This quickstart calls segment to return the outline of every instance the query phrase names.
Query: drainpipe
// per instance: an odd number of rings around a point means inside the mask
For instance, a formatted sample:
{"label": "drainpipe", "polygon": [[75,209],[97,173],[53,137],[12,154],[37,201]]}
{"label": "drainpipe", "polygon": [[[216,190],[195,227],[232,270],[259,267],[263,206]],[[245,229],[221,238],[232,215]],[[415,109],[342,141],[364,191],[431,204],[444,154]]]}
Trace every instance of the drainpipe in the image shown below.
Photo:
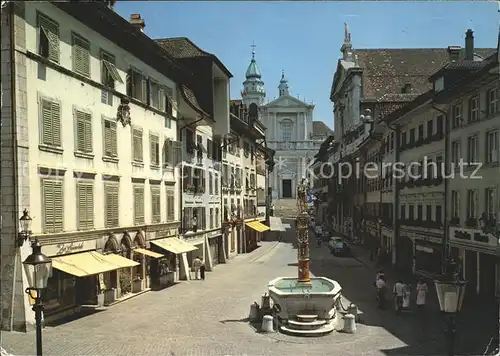
{"label": "drainpipe", "polygon": [[445,141],[444,160],[445,169],[444,184],[444,226],[443,251],[442,270],[443,274],[447,269],[447,261],[451,254],[451,250],[449,244],[449,231],[448,208],[448,199],[449,183],[448,178],[450,174],[449,139],[450,127],[450,123],[448,119],[448,113],[444,110],[437,108],[433,103],[432,108],[440,113],[444,116],[445,133],[444,137]]}
{"label": "drainpipe", "polygon": [[[392,265],[397,267],[400,263],[398,253],[400,245],[399,241],[400,229],[400,224],[398,219],[400,208],[399,204],[400,198],[400,185],[397,179],[393,179],[393,215],[392,219],[393,229],[392,254]],[[396,163],[400,161],[400,148],[401,142],[400,125],[397,124],[392,128],[395,133],[394,161]]]}

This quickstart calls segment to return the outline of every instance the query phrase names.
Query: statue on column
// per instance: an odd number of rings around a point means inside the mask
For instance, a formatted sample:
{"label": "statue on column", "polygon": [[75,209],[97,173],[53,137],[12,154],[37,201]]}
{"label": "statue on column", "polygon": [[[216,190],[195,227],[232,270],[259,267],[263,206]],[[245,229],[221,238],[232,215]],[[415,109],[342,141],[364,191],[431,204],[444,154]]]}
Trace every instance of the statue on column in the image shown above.
{"label": "statue on column", "polygon": [[302,212],[307,212],[307,180],[304,176],[299,184],[298,183],[297,190],[297,206],[299,214],[304,213]]}
{"label": "statue on column", "polygon": [[346,23],[348,22],[344,22],[345,33],[345,37],[344,42],[346,43],[350,43],[351,41],[351,35],[349,27],[350,26]]}

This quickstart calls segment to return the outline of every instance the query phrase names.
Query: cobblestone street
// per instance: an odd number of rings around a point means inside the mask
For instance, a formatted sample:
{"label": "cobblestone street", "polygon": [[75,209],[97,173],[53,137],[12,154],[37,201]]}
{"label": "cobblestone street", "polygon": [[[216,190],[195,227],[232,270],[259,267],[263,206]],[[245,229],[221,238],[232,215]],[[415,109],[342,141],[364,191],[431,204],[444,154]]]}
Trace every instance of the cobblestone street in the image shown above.
{"label": "cobblestone street", "polygon": [[[345,290],[347,299],[352,298],[363,312],[363,323],[359,324],[357,334],[352,335],[335,332],[323,338],[294,338],[279,334],[259,334],[246,321],[251,303],[258,301],[266,289],[267,282],[277,276],[294,276],[296,253],[291,244],[293,231],[289,231],[284,241],[278,244],[270,241],[249,255],[237,257],[225,265],[217,266],[213,273],[208,273],[206,281],[195,281],[185,282],[158,292],[150,292],[114,306],[106,310],[54,327],[46,327],[43,332],[44,355],[257,355],[325,355],[333,353],[344,355],[410,354],[403,351],[394,353],[389,350],[404,350],[410,344],[424,341],[416,336],[413,318],[397,317],[389,311],[381,312],[374,308],[373,294],[369,282],[373,277],[371,269],[353,258],[336,258],[330,255],[325,245],[320,248],[315,247],[313,237],[311,247],[313,271],[338,279]],[[15,355],[34,355],[34,333],[2,333],[2,346],[6,351]],[[344,306],[350,302],[345,299]],[[426,353],[423,348],[418,351]]]}

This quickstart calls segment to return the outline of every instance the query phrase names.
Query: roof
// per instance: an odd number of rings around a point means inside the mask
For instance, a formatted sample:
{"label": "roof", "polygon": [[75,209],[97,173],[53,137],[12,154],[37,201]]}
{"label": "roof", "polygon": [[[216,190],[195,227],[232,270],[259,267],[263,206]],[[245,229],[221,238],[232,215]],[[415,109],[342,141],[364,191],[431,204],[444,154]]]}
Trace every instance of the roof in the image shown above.
{"label": "roof", "polygon": [[[421,94],[432,88],[432,84],[427,80],[430,76],[444,66],[449,62],[449,54],[447,48],[411,48],[407,49],[363,49],[355,50],[355,54],[359,65],[363,70],[363,94],[364,100],[378,100],[385,95],[389,93],[401,93],[406,84],[411,84],[410,94]],[[479,48],[474,52],[485,58],[495,52],[495,49],[485,49]]]}
{"label": "roof", "polygon": [[252,58],[245,74],[247,79],[254,78],[258,78],[259,80],[262,76],[259,68],[254,57],[254,52],[252,55]]}
{"label": "roof", "polygon": [[331,135],[334,133],[333,132],[324,122],[320,121],[313,121],[312,124],[313,124],[312,131],[312,135],[315,136],[326,136]]}
{"label": "roof", "polygon": [[218,58],[218,57],[210,53],[203,50],[194,43],[187,37],[178,37],[174,38],[170,38],[156,39],[155,42],[163,49],[173,57],[179,59],[199,57],[209,57],[231,78],[233,75],[231,73]]}

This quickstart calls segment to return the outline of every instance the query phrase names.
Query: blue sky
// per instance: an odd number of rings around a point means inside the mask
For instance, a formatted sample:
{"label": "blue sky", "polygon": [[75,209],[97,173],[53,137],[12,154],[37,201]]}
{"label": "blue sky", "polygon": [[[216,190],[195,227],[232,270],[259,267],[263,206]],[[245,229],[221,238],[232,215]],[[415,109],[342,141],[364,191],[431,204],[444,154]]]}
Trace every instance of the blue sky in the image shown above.
{"label": "blue sky", "polygon": [[146,22],[145,32],[152,38],[179,37],[188,37],[203,49],[216,55],[234,75],[231,84],[231,99],[239,99],[245,72],[251,58],[252,42],[256,44],[256,58],[262,72],[267,92],[267,99],[271,100],[277,96],[277,86],[283,69],[289,82],[292,94],[315,104],[314,120],[320,120],[333,127],[332,104],[329,99],[329,92],[344,36],[344,22],[348,22],[352,35],[353,48],[373,48],[446,47],[450,45],[464,45],[465,30],[473,28],[476,47],[496,47],[499,21],[498,5],[494,2],[354,2],[349,1],[339,2],[277,2],[213,1],[209,2],[189,1],[179,2],[117,1],[116,12],[128,19],[131,13],[139,13]]}

